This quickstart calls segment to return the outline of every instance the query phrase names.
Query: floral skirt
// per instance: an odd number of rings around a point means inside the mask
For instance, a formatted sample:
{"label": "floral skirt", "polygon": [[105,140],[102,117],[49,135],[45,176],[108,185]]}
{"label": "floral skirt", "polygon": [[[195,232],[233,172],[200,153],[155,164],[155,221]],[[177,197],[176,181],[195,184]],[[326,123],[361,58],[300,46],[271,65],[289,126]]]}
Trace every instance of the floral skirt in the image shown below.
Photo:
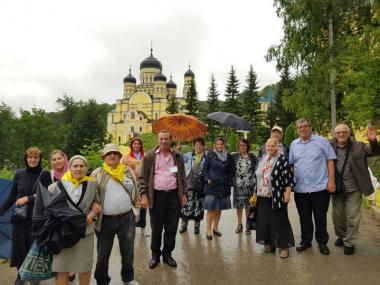
{"label": "floral skirt", "polygon": [[204,213],[203,201],[203,197],[197,192],[189,189],[187,193],[187,203],[182,207],[181,211],[181,215],[183,218],[201,220],[199,219],[203,219]]}
{"label": "floral skirt", "polygon": [[254,189],[253,187],[247,187],[249,186],[242,187],[234,186],[233,193],[233,207],[238,209],[242,209],[246,208],[250,206],[249,201],[250,197],[253,195]]}

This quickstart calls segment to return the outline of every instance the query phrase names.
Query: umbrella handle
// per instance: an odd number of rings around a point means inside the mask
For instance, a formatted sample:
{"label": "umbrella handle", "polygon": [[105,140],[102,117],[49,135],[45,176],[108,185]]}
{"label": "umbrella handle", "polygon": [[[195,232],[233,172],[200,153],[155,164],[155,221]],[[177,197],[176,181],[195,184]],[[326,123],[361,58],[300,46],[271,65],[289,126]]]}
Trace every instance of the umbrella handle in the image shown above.
{"label": "umbrella handle", "polygon": [[229,132],[231,128],[229,126],[225,135],[225,138],[224,139],[226,145],[227,143],[228,132]]}

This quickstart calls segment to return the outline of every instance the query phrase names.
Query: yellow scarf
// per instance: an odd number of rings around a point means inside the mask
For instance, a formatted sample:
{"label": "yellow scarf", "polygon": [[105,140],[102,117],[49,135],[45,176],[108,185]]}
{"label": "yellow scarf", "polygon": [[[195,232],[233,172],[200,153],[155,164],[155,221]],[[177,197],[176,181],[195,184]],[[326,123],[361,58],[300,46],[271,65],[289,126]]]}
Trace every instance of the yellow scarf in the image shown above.
{"label": "yellow scarf", "polygon": [[204,153],[205,152],[203,152],[199,154],[195,154],[195,158],[193,166],[193,168],[197,167],[198,165],[201,161],[203,157]]}
{"label": "yellow scarf", "polygon": [[74,188],[78,188],[80,185],[82,183],[86,181],[94,181],[94,179],[93,177],[85,176],[81,179],[79,180],[73,177],[71,172],[69,171],[67,171],[62,177],[61,179],[67,181],[68,181],[74,184]]}
{"label": "yellow scarf", "polygon": [[114,169],[113,169],[110,167],[105,163],[103,163],[103,167],[104,169],[111,177],[120,182],[123,183],[125,179],[125,172],[126,170],[124,165],[120,164]]}

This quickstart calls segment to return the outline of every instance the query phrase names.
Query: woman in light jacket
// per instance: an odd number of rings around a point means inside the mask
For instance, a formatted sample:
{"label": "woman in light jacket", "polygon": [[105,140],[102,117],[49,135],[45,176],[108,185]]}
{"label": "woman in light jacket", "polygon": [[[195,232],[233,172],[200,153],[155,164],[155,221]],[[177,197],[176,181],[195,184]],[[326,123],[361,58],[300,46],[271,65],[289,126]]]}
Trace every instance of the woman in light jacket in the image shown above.
{"label": "woman in light jacket", "polygon": [[94,240],[94,226],[93,219],[100,212],[100,208],[99,204],[96,211],[90,210],[95,208],[93,204],[99,201],[97,194],[97,184],[94,178],[86,176],[88,168],[87,160],[83,156],[77,155],[70,159],[69,164],[69,171],[64,174],[60,181],[56,182],[49,186],[48,191],[56,195],[62,191],[59,185],[61,182],[68,195],[68,204],[71,208],[82,212],[87,215],[87,219],[86,236],[73,246],[62,250],[59,254],[53,255],[52,271],[57,272],[57,285],[68,285],[69,276],[69,272],[79,272],[79,285],[87,285],[90,283],[93,260]]}

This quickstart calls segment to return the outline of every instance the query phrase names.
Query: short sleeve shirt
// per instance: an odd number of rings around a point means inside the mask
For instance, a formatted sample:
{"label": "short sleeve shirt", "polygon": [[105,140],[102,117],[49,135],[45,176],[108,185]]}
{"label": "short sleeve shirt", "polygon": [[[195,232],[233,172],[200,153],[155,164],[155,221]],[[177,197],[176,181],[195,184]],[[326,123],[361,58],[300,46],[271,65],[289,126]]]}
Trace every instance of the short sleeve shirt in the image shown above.
{"label": "short sleeve shirt", "polygon": [[293,169],[296,183],[295,192],[302,193],[308,193],[321,191],[327,189],[328,177],[327,160],[336,160],[336,155],[328,140],[320,136],[312,135],[309,141],[303,143],[300,138],[293,141],[290,147],[289,160],[290,164],[293,165]]}

